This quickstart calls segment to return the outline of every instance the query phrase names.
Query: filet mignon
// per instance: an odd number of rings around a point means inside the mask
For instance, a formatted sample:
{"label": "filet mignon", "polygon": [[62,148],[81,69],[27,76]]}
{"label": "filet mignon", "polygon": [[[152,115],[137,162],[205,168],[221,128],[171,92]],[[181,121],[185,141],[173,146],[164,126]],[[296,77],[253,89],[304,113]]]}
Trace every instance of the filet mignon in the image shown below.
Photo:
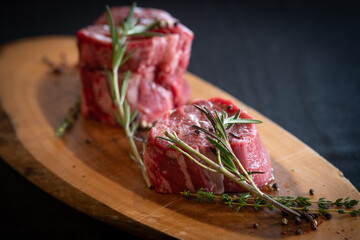
{"label": "filet mignon", "polygon": [[[119,70],[119,81],[127,70],[131,70],[132,74],[127,99],[132,109],[140,111],[140,119],[144,122],[151,123],[155,121],[165,112],[175,107],[185,104],[190,99],[191,91],[184,77],[189,61],[192,41],[194,36],[192,32],[165,11],[151,8],[135,8],[134,17],[139,18],[139,24],[149,24],[156,20],[162,20],[166,22],[165,27],[155,28],[151,31],[163,33],[164,37],[157,36],[151,37],[128,37],[127,53],[136,50],[132,56]],[[79,53],[79,63],[83,87],[82,92],[82,113],[86,116],[90,116],[101,121],[116,125],[111,109],[115,109],[108,93],[105,75],[101,73],[105,68],[112,70],[112,43],[106,17],[104,13],[93,25],[82,29],[77,34]],[[116,25],[122,24],[130,11],[130,7],[112,7],[111,11]]]}
{"label": "filet mignon", "polygon": [[[192,147],[212,160],[216,161],[216,157],[210,148],[211,144],[207,140],[204,133],[197,134],[192,127],[192,125],[197,125],[207,129],[211,128],[211,123],[207,120],[206,116],[192,105],[187,105],[179,107],[175,110],[167,112],[155,125],[150,131],[144,157],[144,163],[151,181],[156,191],[162,193],[178,193],[187,189],[195,191],[201,188],[218,194],[225,192],[239,192],[244,190],[237,184],[229,179],[218,173],[214,173],[202,168],[179,152],[168,147],[170,143],[162,139],[157,138],[157,136],[164,136],[162,130],[171,132],[175,131],[179,138]],[[234,152],[244,167],[248,171],[253,171],[264,172],[264,174],[253,174],[253,180],[258,187],[262,186],[270,180],[272,175],[270,157],[269,153],[261,141],[257,130],[255,124],[236,124],[228,130],[231,132],[230,137],[230,143]],[[202,107],[205,106],[213,112],[216,110],[220,113],[222,109],[227,112],[230,116],[234,115],[239,109],[233,102],[219,98],[212,98],[208,100],[198,100],[194,103]],[[254,119],[244,109],[239,117],[243,118]]]}

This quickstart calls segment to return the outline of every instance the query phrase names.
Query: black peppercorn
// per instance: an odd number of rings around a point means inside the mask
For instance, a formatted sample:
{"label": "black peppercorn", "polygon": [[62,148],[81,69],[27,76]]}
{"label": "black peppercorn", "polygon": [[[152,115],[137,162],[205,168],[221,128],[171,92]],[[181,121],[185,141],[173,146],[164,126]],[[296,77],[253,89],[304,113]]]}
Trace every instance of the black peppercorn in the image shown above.
{"label": "black peppercorn", "polygon": [[296,235],[300,235],[303,234],[302,230],[301,229],[297,229],[295,233]]}
{"label": "black peppercorn", "polygon": [[195,134],[200,134],[200,130],[196,129],[195,132]]}
{"label": "black peppercorn", "polygon": [[89,138],[87,139],[86,140],[87,145],[88,144],[92,142],[92,140],[93,139]]}
{"label": "black peppercorn", "polygon": [[254,223],[253,226],[256,230],[257,229],[259,228],[259,224],[258,223]]}
{"label": "black peppercorn", "polygon": [[332,214],[328,212],[324,214],[325,218],[328,220],[330,220],[332,218]]}
{"label": "black peppercorn", "polygon": [[297,217],[295,219],[295,223],[297,224],[301,224],[301,218]]}
{"label": "black peppercorn", "polygon": [[54,73],[57,74],[61,74],[63,72],[63,68],[61,67],[55,67],[53,70]]}
{"label": "black peppercorn", "polygon": [[274,183],[272,186],[272,188],[276,191],[280,190],[279,189],[279,187],[278,183]]}
{"label": "black peppercorn", "polygon": [[214,129],[210,127],[209,130],[211,132],[215,131],[214,130]]}
{"label": "black peppercorn", "polygon": [[233,105],[228,105],[227,108],[229,110],[233,110]]}
{"label": "black peppercorn", "polygon": [[314,190],[312,189],[310,189],[309,192],[310,195],[314,195]]}

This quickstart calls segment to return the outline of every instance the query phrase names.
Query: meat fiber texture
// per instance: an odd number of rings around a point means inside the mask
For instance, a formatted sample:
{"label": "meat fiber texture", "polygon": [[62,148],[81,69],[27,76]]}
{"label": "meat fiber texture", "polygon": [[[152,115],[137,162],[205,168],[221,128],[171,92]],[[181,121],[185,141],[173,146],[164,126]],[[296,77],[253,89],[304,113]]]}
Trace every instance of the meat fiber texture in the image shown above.
{"label": "meat fiber texture", "polygon": [[[156,20],[160,20],[166,23],[164,27],[151,30],[164,34],[164,36],[144,37],[129,37],[127,41],[127,54],[135,50],[131,57],[119,70],[120,85],[124,74],[129,69],[132,73],[127,93],[126,98],[132,110],[138,110],[143,124],[153,123],[169,110],[187,103],[191,94],[191,90],[184,77],[188,65],[191,52],[191,46],[194,35],[190,30],[180,23],[168,13],[162,10],[147,8],[135,8],[134,17],[139,18],[139,24],[149,24]],[[80,30],[77,35],[79,52],[79,62],[82,84],[82,114],[101,121],[115,125],[116,121],[113,113],[116,109],[109,94],[108,86],[103,68],[112,69],[112,41],[107,23],[105,12],[94,24]],[[114,7],[110,9],[116,25],[122,24],[129,13],[131,7]]]}
{"label": "meat fiber texture", "polygon": [[[211,172],[199,166],[190,159],[174,149],[169,148],[169,142],[156,137],[159,136],[165,137],[163,131],[176,132],[179,138],[193,148],[214,161],[217,161],[215,154],[211,151],[210,146],[212,146],[208,141],[204,133],[196,134],[192,125],[200,126],[205,129],[212,128],[211,123],[207,120],[206,116],[192,105],[185,105],[167,113],[160,119],[150,131],[146,148],[144,155],[144,163],[151,181],[156,191],[160,193],[178,193],[185,190],[190,190],[193,192],[201,188],[219,194],[225,192],[240,192],[244,190],[242,187],[220,173]],[[272,178],[271,162],[269,153],[263,144],[260,138],[255,124],[236,124],[228,130],[234,134],[230,134],[230,140],[231,147],[243,166],[248,171],[255,171],[264,172],[264,174],[252,174],[253,180],[258,187],[265,185]],[[231,116],[235,114],[239,109],[233,102],[219,98],[212,98],[208,100],[198,100],[194,103],[205,108],[206,107],[214,113],[214,109],[220,113],[223,109]],[[246,111],[242,110],[240,118],[254,119]]]}

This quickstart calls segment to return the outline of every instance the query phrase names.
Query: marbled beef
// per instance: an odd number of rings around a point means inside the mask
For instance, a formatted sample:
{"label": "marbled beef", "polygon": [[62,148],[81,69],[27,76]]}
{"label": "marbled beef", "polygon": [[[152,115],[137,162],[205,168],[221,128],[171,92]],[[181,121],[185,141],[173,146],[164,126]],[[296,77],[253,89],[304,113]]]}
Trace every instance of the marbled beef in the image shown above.
{"label": "marbled beef", "polygon": [[[128,70],[132,72],[130,84],[127,95],[127,99],[132,109],[137,109],[140,113],[140,117],[143,122],[151,123],[155,121],[165,112],[175,107],[185,104],[190,99],[191,91],[184,77],[189,61],[193,36],[192,32],[165,11],[151,8],[135,8],[134,17],[139,18],[139,24],[149,24],[156,20],[164,21],[165,27],[153,29],[152,31],[163,33],[164,37],[157,36],[151,37],[129,37],[127,41],[128,45],[127,52],[135,51],[131,58],[119,69],[119,76],[120,82],[124,73]],[[115,109],[108,92],[105,76],[103,72],[105,67],[110,70],[112,69],[112,43],[106,17],[104,13],[93,25],[82,29],[77,33],[79,52],[81,76],[83,85],[82,94],[82,113],[86,116],[90,116],[101,121],[116,125],[111,109]],[[116,25],[122,24],[129,13],[131,7],[114,7],[110,9]]]}
{"label": "marbled beef", "polygon": [[[175,131],[179,138],[189,145],[209,158],[217,162],[216,157],[210,149],[211,144],[207,141],[204,133],[196,134],[192,125],[197,125],[207,129],[211,128],[211,123],[207,120],[206,116],[192,105],[185,105],[167,113],[160,119],[150,131],[144,157],[144,163],[151,181],[156,191],[162,193],[178,193],[186,189],[193,191],[203,188],[218,194],[225,192],[238,192],[243,190],[239,185],[229,179],[218,173],[214,173],[200,167],[187,157],[175,150],[169,148],[169,142],[162,139],[157,138],[157,136],[164,136],[162,130],[171,132]],[[270,179],[272,175],[270,157],[269,153],[261,141],[257,130],[255,124],[235,124],[230,130],[233,134],[230,135],[230,143],[234,152],[244,167],[248,171],[257,171],[264,172],[264,174],[254,174],[253,179],[256,185],[260,187],[267,183]],[[213,112],[224,110],[231,116],[235,114],[239,109],[233,102],[219,98],[213,98],[208,100],[197,100],[195,104],[206,107]],[[253,117],[243,110],[240,116],[242,118],[252,119]]]}

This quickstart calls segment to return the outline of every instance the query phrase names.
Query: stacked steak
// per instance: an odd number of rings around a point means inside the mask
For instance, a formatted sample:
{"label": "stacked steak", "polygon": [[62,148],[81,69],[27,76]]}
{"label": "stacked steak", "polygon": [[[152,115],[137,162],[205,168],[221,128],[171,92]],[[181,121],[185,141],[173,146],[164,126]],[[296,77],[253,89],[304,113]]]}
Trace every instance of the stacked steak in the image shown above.
{"label": "stacked steak", "polygon": [[[155,28],[151,31],[162,33],[165,36],[141,37],[129,37],[127,41],[127,54],[135,50],[131,57],[119,70],[119,79],[122,80],[124,74],[128,69],[132,72],[126,98],[133,110],[138,109],[143,126],[154,122],[169,110],[187,103],[190,97],[191,91],[184,77],[189,61],[193,36],[192,32],[165,11],[154,9],[135,8],[134,17],[139,18],[139,24],[149,25],[157,19],[163,23],[162,27]],[[93,25],[82,29],[77,34],[80,57],[80,66],[82,85],[82,114],[101,121],[115,125],[116,123],[113,113],[116,109],[110,97],[104,69],[112,70],[112,43],[105,13]],[[130,11],[130,7],[112,7],[111,12],[116,25],[124,22]]]}
{"label": "stacked steak", "polygon": [[[203,188],[208,191],[211,191],[217,194],[225,192],[238,192],[244,190],[240,186],[223,175],[218,173],[211,172],[201,167],[185,156],[176,150],[169,148],[169,142],[156,137],[159,136],[164,137],[163,131],[176,132],[179,138],[193,148],[214,161],[217,161],[216,156],[210,148],[212,146],[208,141],[204,133],[195,132],[192,125],[196,125],[206,129],[211,129],[211,123],[207,120],[206,116],[192,105],[185,105],[167,113],[162,117],[150,131],[144,157],[144,163],[151,181],[156,191],[162,193],[178,193],[187,189],[194,191]],[[258,187],[262,186],[270,180],[272,175],[270,157],[269,153],[261,141],[257,130],[255,124],[235,124],[229,131],[231,148],[244,167],[246,171],[250,171],[265,172],[262,174],[252,174],[253,180]],[[199,100],[194,103],[200,106],[206,107],[214,113],[215,110],[220,113],[222,109],[227,112],[229,116],[235,115],[239,109],[233,102],[219,98],[213,98],[208,100]],[[250,119],[254,118],[242,110],[240,117]]]}

